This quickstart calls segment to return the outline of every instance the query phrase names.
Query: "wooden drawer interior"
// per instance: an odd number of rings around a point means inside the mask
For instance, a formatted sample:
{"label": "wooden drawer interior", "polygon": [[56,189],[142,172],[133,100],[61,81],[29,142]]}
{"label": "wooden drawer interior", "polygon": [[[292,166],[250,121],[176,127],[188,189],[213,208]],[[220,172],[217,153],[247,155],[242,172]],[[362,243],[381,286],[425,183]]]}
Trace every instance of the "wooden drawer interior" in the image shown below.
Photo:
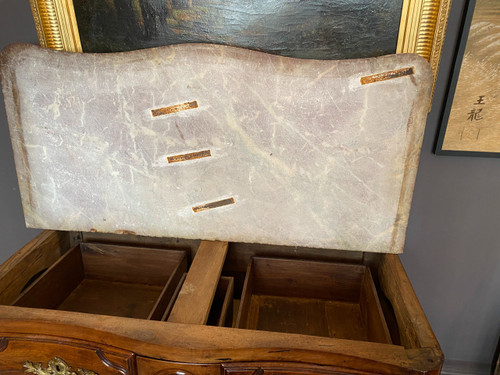
{"label": "wooden drawer interior", "polygon": [[363,265],[287,259],[255,257],[249,265],[243,289],[236,327],[249,329],[290,333],[296,333],[319,336],[384,343],[392,343],[369,268]]}
{"label": "wooden drawer interior", "polygon": [[[380,363],[387,373],[407,374],[410,367],[420,373],[437,373],[443,360],[442,353],[422,310],[399,258],[395,255],[366,253],[225,242],[113,236],[109,238],[93,233],[80,236],[46,231],[31,242],[0,267],[0,306],[2,326],[0,341],[0,361],[12,358],[10,350],[18,350],[8,337],[28,329],[30,335],[67,336],[71,339],[93,341],[104,336],[108,345],[133,351],[138,355],[171,361],[176,370],[183,370],[177,364],[198,363],[200,352],[217,373],[217,364],[231,357],[232,362],[296,360],[296,349],[303,354],[304,362],[317,363],[317,353],[331,352],[334,356],[322,355],[321,365],[337,365],[344,355],[361,359],[356,365],[370,373],[374,362]],[[95,297],[71,302],[82,282],[89,281],[105,282],[115,287],[111,297],[120,296],[117,300],[101,294],[99,288],[91,288],[88,294]],[[165,322],[132,321],[119,316],[130,316],[141,319],[160,319]],[[141,345],[124,346],[122,336],[138,341]],[[22,352],[22,358],[45,363],[52,357],[28,358]],[[134,294],[125,289],[131,283],[131,289],[144,288],[147,292]],[[165,348],[175,348],[175,356],[165,358]],[[76,315],[63,311],[42,309],[64,309],[89,313]],[[216,327],[198,327],[194,325],[211,325],[241,328],[234,330]],[[71,356],[72,351],[63,355],[72,364],[79,365]],[[94,314],[111,314],[117,316],[104,319]],[[231,308],[237,313],[231,325]],[[140,311],[133,306],[142,304],[146,307]],[[15,308],[11,305],[29,307],[36,309]],[[267,373],[273,366],[260,369]],[[128,305],[122,301],[128,295]],[[188,270],[187,263],[190,258],[192,262]],[[404,370],[394,372],[395,366]]]}
{"label": "wooden drawer interior", "polygon": [[234,278],[226,276],[221,276],[217,286],[207,322],[207,325],[225,327],[232,327],[233,313],[234,285]]}
{"label": "wooden drawer interior", "polygon": [[185,251],[84,242],[69,250],[17,298],[13,305],[167,321],[178,323],[233,327],[247,329],[299,334],[383,343],[393,343],[369,267],[360,263],[346,263],[277,257],[252,256],[246,259],[246,272],[231,273],[231,259],[226,263],[227,244],[203,241],[188,270]]}
{"label": "wooden drawer interior", "polygon": [[[186,273],[183,273],[178,282],[172,294],[172,297],[168,303],[166,308],[161,319],[162,321],[166,321],[170,315],[170,314],[178,296],[184,282],[188,272],[184,272]],[[172,287],[174,287],[173,284]]]}
{"label": "wooden drawer interior", "polygon": [[15,306],[43,308],[146,319],[160,320],[173,296],[182,274],[187,271],[186,253],[182,251],[145,248],[89,243],[81,243],[68,251],[19,296],[14,303]]}

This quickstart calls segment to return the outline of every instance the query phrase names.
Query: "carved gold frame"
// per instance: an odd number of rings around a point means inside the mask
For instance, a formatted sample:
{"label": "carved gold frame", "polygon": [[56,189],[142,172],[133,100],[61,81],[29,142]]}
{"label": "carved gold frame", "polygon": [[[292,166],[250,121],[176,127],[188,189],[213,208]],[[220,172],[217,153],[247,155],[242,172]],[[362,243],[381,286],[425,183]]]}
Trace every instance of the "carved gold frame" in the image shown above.
{"label": "carved gold frame", "polygon": [[[451,0],[403,0],[403,4],[396,53],[418,53],[430,62],[434,75],[435,80],[439,65]],[[32,10],[40,45],[53,49],[77,52],[82,52],[82,48],[72,0],[30,0]]]}

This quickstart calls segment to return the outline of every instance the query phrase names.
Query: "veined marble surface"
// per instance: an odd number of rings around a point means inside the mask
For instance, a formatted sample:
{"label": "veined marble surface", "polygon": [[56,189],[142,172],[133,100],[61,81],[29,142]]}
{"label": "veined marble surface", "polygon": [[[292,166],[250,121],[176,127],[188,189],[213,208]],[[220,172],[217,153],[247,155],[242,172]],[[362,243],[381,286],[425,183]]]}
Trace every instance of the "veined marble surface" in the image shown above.
{"label": "veined marble surface", "polygon": [[225,46],[192,44],[113,54],[79,54],[56,52],[29,45],[13,45],[3,51],[0,58],[2,82],[27,226],[40,228],[125,233],[155,236],[194,238],[381,252],[402,252],[414,182],[428,107],[432,75],[427,62],[415,55],[395,55],[370,59],[339,61],[298,60]]}

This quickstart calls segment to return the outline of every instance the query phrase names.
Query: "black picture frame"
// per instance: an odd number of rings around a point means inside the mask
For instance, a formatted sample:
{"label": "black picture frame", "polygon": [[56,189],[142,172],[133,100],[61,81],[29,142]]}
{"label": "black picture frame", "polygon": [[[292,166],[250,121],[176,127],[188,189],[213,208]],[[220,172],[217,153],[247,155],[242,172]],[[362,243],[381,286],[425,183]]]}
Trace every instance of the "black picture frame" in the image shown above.
{"label": "black picture frame", "polygon": [[442,148],[448,125],[449,118],[461,69],[473,16],[476,4],[476,0],[468,0],[465,5],[462,17],[459,38],[454,52],[453,61],[453,69],[448,82],[447,89],[447,95],[446,100],[441,117],[440,126],[434,150],[436,155],[455,156],[463,156],[486,157],[500,158],[500,152],[463,151],[453,150],[443,150]]}

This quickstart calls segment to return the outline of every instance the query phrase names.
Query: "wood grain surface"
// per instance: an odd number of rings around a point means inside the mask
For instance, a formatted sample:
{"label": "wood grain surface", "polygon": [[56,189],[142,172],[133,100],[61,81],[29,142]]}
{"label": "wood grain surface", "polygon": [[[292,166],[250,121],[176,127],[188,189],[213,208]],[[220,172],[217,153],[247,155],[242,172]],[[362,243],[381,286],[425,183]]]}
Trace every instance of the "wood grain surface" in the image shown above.
{"label": "wood grain surface", "polygon": [[16,299],[30,280],[42,271],[48,268],[70,248],[69,234],[64,232],[48,231],[48,230],[41,233],[13,255],[0,266],[0,304],[10,304]]}
{"label": "wood grain surface", "polygon": [[228,247],[228,242],[210,241],[202,241],[184,282],[168,320],[169,322],[178,323],[197,324],[201,325],[206,324],[221,273]]}

